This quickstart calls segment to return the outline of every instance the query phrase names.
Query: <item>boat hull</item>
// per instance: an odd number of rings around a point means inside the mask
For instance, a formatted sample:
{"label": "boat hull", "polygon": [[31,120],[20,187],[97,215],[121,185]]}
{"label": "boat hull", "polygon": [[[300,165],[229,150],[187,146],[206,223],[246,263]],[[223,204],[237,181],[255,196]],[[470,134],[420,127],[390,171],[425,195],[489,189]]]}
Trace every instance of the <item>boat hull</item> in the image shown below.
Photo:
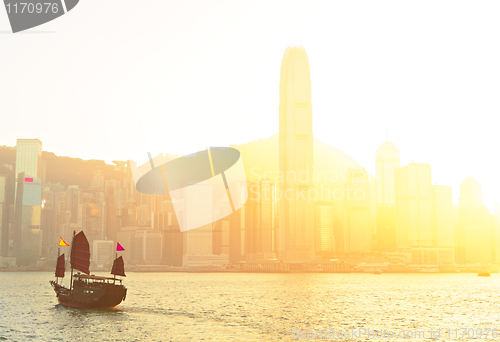
{"label": "boat hull", "polygon": [[77,286],[71,291],[65,288],[57,287],[53,285],[60,305],[65,307],[89,309],[110,308],[117,306],[126,298],[127,289],[123,285],[111,284],[99,284],[91,286]]}

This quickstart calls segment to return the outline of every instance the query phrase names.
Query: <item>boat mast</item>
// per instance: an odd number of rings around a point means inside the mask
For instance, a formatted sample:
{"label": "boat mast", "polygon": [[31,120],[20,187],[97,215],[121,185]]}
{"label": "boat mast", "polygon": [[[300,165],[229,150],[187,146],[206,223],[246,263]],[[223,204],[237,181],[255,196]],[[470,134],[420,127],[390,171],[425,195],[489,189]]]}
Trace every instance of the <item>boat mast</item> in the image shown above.
{"label": "boat mast", "polygon": [[[114,263],[115,273],[116,273],[116,264],[117,256],[117,252],[115,252],[115,259]],[[114,278],[114,283],[116,283],[116,275],[117,274],[113,274]]]}
{"label": "boat mast", "polygon": [[[72,289],[73,281],[73,266],[71,262],[71,270],[70,287],[71,292],[73,288]],[[73,243],[74,245],[74,240],[76,233],[76,231],[74,231],[72,244],[71,248],[72,250],[74,246]],[[71,253],[70,255],[70,260],[71,258]]]}
{"label": "boat mast", "polygon": [[[58,256],[57,261],[60,255],[60,247],[58,247]],[[56,275],[56,283],[58,283],[58,278]],[[57,267],[56,265],[56,269],[57,271]]]}

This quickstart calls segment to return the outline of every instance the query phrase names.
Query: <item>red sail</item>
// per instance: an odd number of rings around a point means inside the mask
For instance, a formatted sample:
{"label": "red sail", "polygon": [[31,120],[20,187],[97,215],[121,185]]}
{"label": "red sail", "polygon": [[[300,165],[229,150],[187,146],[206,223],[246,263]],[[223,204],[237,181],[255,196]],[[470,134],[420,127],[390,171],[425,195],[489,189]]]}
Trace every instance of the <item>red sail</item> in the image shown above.
{"label": "red sail", "polygon": [[124,266],[124,262],[122,256],[121,256],[116,259],[115,259],[111,272],[111,274],[122,276],[127,276],[125,275]]}
{"label": "red sail", "polygon": [[81,232],[74,236],[72,244],[71,253],[71,267],[75,269],[79,270],[84,273],[88,274],[90,273],[89,269],[90,263],[90,250],[88,240],[82,230]]}
{"label": "red sail", "polygon": [[57,262],[55,274],[55,276],[61,278],[65,276],[65,255],[63,254],[58,257]]}

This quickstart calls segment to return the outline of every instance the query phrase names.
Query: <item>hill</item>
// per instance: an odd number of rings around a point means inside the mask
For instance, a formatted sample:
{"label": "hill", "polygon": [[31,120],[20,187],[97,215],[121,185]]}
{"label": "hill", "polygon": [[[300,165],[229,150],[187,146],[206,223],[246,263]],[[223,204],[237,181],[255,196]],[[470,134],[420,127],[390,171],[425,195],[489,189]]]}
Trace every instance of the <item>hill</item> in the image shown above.
{"label": "hill", "polygon": [[[230,145],[240,151],[245,168],[247,178],[253,180],[264,179],[264,173],[267,180],[274,181],[279,177],[279,135],[277,134],[265,139],[260,139],[246,144],[238,145]],[[328,145],[317,139],[314,139],[314,164],[315,180],[319,179],[326,186],[331,189],[339,188],[349,167],[360,167],[359,163],[338,148]],[[310,176],[313,177],[312,171]]]}

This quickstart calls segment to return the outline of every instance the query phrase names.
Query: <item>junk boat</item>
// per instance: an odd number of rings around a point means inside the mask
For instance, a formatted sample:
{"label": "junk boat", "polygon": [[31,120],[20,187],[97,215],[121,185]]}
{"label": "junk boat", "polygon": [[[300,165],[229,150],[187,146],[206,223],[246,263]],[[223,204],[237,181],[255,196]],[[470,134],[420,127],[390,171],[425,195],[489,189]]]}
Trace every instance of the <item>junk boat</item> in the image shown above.
{"label": "junk boat", "polygon": [[[50,281],[58,300],[61,305],[66,307],[91,309],[100,308],[109,308],[114,307],[121,303],[126,297],[127,290],[122,283],[122,279],[115,277],[120,276],[125,277],[124,266],[124,262],[122,256],[115,258],[111,272],[114,278],[90,275],[89,267],[90,265],[90,252],[89,243],[83,231],[77,234],[74,233],[70,256],[71,270],[70,287],[68,288],[59,284],[59,278],[65,277],[65,258],[64,253],[58,257],[55,274],[56,280]],[[73,274],[74,270],[79,270],[80,272]],[[119,248],[124,249],[118,244]],[[64,242],[64,246],[68,246]]]}

